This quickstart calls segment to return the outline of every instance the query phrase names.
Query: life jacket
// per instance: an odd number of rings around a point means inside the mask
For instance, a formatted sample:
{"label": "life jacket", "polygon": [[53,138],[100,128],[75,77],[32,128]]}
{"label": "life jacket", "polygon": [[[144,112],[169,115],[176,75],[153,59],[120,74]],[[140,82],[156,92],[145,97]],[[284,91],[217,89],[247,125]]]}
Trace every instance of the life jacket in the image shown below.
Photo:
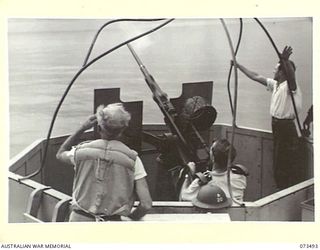
{"label": "life jacket", "polygon": [[94,215],[129,215],[134,202],[134,167],[137,153],[129,148],[120,141],[113,140],[109,141],[101,139],[83,143],[77,146],[75,153],[75,175],[73,187],[73,202],[81,209]]}

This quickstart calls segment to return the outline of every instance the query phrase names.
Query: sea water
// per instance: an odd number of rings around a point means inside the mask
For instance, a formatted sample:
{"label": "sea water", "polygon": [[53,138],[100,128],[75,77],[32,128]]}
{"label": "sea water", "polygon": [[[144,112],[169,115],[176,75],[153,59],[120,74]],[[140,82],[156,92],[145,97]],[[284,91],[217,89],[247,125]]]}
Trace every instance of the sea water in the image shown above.
{"label": "sea water", "polygon": [[[81,68],[93,38],[99,28],[109,20],[99,19],[60,19],[10,18],[8,22],[8,38],[10,149],[11,158],[35,140],[46,137],[54,111],[71,80]],[[171,98],[181,95],[181,84],[187,82],[214,81],[212,105],[218,110],[217,123],[231,124],[232,119],[227,87],[227,79],[232,56],[225,31],[219,19],[195,19],[177,19],[150,35],[131,43],[142,61],[162,89]],[[62,105],[53,128],[52,136],[71,134],[93,111],[93,90],[99,88],[121,88],[121,101],[142,100],[144,104],[143,111],[143,123],[163,123],[163,116],[154,102],[138,66],[125,45],[94,63],[83,72],[74,83]],[[286,44],[293,47],[292,59],[297,65],[296,77],[303,93],[303,108],[300,113],[300,120],[303,121],[312,102],[312,18],[265,18],[260,20],[268,30],[280,51]],[[237,58],[240,63],[264,76],[273,77],[273,69],[278,59],[273,47],[265,34],[253,19],[243,19],[243,30]],[[270,120],[269,109],[270,95],[263,86],[248,79],[238,71],[238,88],[236,124],[240,126],[270,130]],[[156,26],[161,22],[135,22],[110,25],[102,31],[93,49],[89,61],[126,40],[131,38]],[[238,18],[224,19],[235,47],[238,40],[240,27]],[[233,96],[235,82],[233,73],[230,84]]]}

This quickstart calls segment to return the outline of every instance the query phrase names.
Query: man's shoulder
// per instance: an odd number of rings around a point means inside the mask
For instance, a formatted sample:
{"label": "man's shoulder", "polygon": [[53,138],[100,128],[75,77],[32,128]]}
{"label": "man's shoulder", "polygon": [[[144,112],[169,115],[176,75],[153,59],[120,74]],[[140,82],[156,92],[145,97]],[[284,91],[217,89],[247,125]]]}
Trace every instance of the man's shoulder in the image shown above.
{"label": "man's shoulder", "polygon": [[271,92],[276,88],[274,87],[277,83],[277,81],[271,78],[266,78],[266,87],[267,91]]}
{"label": "man's shoulder", "polygon": [[237,175],[241,175],[246,177],[249,176],[249,172],[247,168],[244,166],[240,164],[233,164],[231,168],[232,173]]}
{"label": "man's shoulder", "polygon": [[76,144],[76,148],[88,147],[87,146],[89,147],[96,144],[98,140],[99,141],[102,139],[98,139],[96,140],[87,140],[80,142],[77,146]]}
{"label": "man's shoulder", "polygon": [[277,84],[277,80],[276,80],[272,78],[266,78],[267,85],[273,85]]}
{"label": "man's shoulder", "polygon": [[113,140],[108,142],[108,146],[110,146],[110,149],[118,150],[130,156],[130,158],[135,159],[137,158],[138,154],[135,150],[130,148],[129,146],[122,142],[118,140]]}

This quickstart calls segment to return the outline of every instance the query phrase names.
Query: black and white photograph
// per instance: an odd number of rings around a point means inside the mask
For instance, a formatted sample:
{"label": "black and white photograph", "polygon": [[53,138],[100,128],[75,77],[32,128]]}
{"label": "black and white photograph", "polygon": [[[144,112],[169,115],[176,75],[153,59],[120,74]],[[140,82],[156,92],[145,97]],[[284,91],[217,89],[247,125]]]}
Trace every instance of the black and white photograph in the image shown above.
{"label": "black and white photograph", "polygon": [[319,179],[317,138],[318,132],[317,99],[319,72],[319,16],[317,2],[313,0],[299,1],[250,0],[246,1],[211,1],[83,0],[0,0],[0,40],[1,74],[0,108],[3,119],[0,134],[2,145],[0,156],[1,163],[0,249],[9,249],[146,249],[189,250],[197,248],[230,250],[237,249],[279,249],[283,250],[319,248]]}
{"label": "black and white photograph", "polygon": [[7,19],[10,160],[8,178],[8,223],[126,223],[175,222],[179,223],[290,222],[315,222],[314,198],[313,97],[313,17],[305,16],[290,17],[174,18],[124,18],[55,18],[11,17]]}

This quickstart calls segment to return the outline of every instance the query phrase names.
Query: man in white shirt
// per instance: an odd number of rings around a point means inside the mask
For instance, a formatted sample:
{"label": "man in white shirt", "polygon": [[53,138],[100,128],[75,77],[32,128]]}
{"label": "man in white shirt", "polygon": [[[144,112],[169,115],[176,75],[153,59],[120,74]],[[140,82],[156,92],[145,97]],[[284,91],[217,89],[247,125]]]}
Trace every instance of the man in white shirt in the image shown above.
{"label": "man in white shirt", "polygon": [[301,103],[302,101],[301,92],[295,80],[295,65],[289,58],[292,53],[292,48],[286,46],[282,52],[280,62],[276,65],[273,79],[262,76],[248,69],[237,62],[237,66],[247,77],[267,87],[267,90],[272,93],[270,105],[270,114],[272,118],[273,146],[273,168],[275,181],[278,188],[283,189],[293,185],[299,182],[299,167],[295,158],[298,152],[298,137],[296,127],[294,121],[296,117],[291,96],[293,96],[297,110],[301,109]]}
{"label": "man in white shirt", "polygon": [[[211,171],[209,171],[194,175],[197,177],[190,183],[189,178],[186,179],[182,186],[180,198],[182,200],[189,201],[193,201],[197,196],[199,192],[202,185],[210,184],[218,187],[222,189],[225,194],[227,198],[231,198],[231,195],[228,186],[227,166],[228,162],[228,154],[231,149],[231,162],[233,162],[236,155],[236,151],[234,147],[225,139],[219,139],[214,141],[210,149],[210,157],[213,166]],[[247,178],[246,180],[247,171],[245,167],[240,165],[235,165],[233,164],[231,169],[230,176],[230,181],[232,196],[238,203],[234,202],[233,205],[238,205],[243,202],[244,194],[247,184]],[[190,169],[192,174],[194,174],[195,168],[194,163],[189,163],[188,165]]]}

